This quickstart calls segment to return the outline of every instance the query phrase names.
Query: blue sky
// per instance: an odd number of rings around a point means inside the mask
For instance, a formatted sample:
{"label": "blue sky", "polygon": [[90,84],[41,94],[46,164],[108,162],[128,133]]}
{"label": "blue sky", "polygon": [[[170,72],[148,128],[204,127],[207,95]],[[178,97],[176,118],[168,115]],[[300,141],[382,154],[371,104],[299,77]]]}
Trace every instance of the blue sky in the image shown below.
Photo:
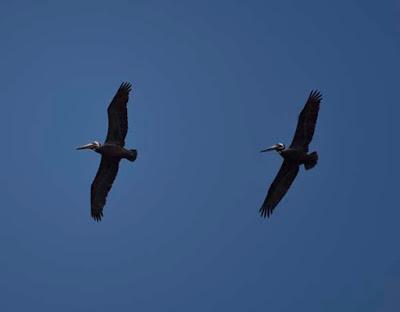
{"label": "blue sky", "polygon": [[[0,65],[1,101],[0,128],[2,135],[0,188],[2,196],[0,215],[0,311],[305,311],[399,311],[400,263],[397,187],[398,124],[394,122],[398,113],[400,6],[399,1],[292,1],[67,1],[0,1]],[[128,147],[139,149],[136,163],[123,162],[105,210],[104,222],[96,224],[89,215],[89,189],[100,159],[95,153],[74,151],[74,147],[95,140],[104,141],[107,125],[106,108],[121,81],[131,81],[135,87],[129,105]],[[319,165],[309,172],[302,171],[270,220],[261,219],[257,212],[282,161],[278,155],[259,154],[260,149],[276,142],[290,143],[298,116],[310,89],[320,89],[324,96],[312,147],[320,156]]]}

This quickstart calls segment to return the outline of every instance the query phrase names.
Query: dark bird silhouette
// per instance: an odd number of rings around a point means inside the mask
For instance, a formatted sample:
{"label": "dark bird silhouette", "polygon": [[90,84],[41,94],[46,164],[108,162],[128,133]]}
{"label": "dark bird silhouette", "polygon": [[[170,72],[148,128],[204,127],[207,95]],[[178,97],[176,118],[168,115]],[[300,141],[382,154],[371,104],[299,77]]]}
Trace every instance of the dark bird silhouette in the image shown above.
{"label": "dark bird silhouette", "polygon": [[101,154],[101,162],[94,180],[91,186],[91,215],[95,221],[100,221],[103,216],[103,208],[105,205],[107,196],[117,175],[119,167],[119,163],[121,159],[126,159],[132,162],[137,158],[137,151],[133,149],[129,150],[124,148],[125,144],[125,138],[127,133],[128,127],[127,104],[129,99],[129,93],[131,90],[131,84],[127,82],[123,82],[120,86],[110,104],[108,108],[108,132],[104,145],[96,141],[77,148],[78,150],[89,149]]}
{"label": "dark bird silhouette", "polygon": [[299,116],[295,135],[289,148],[285,148],[285,144],[279,143],[261,151],[262,152],[271,151],[275,150],[283,157],[284,161],[277,175],[272,183],[262,206],[259,211],[262,217],[269,217],[272,213],[274,209],[287,192],[298,173],[300,165],[304,165],[305,169],[308,170],[312,168],[317,164],[318,158],[317,152],[308,153],[309,145],[312,139],[316,125],[322,94],[318,91],[312,91],[309,96],[305,105]]}

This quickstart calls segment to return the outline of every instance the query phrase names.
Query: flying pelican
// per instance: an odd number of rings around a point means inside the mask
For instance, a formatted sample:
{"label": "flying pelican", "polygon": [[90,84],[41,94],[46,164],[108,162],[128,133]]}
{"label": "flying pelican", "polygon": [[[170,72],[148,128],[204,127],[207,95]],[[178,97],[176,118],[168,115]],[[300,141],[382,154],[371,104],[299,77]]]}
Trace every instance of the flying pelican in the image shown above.
{"label": "flying pelican", "polygon": [[100,221],[103,216],[103,208],[106,202],[106,197],[110,190],[118,172],[120,160],[124,158],[132,162],[137,158],[137,151],[133,149],[129,150],[124,148],[126,135],[128,128],[127,105],[129,98],[129,93],[131,90],[131,84],[127,82],[123,82],[120,86],[115,95],[108,108],[108,132],[104,145],[96,141],[76,148],[79,150],[89,149],[101,154],[101,162],[94,180],[91,186],[91,215],[96,222]]}
{"label": "flying pelican", "polygon": [[299,170],[300,165],[304,165],[305,169],[308,170],[312,168],[317,164],[318,158],[317,152],[308,153],[308,148],[313,136],[315,128],[322,96],[319,91],[311,91],[306,103],[298,118],[298,122],[294,137],[289,148],[285,148],[285,144],[278,143],[261,151],[262,152],[271,151],[275,150],[282,156],[284,160],[280,169],[270,187],[267,195],[262,206],[259,211],[262,217],[269,217],[272,213],[274,209],[286,193],[297,175]]}

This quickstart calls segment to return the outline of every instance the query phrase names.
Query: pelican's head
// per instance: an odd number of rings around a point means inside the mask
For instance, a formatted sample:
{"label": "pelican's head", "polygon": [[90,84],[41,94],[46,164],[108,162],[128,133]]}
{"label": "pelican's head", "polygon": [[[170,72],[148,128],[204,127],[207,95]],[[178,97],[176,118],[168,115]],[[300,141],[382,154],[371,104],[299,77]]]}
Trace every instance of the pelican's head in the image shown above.
{"label": "pelican's head", "polygon": [[88,149],[94,150],[98,149],[101,145],[99,142],[95,141],[94,142],[81,146],[80,146],[75,149],[79,150]]}
{"label": "pelican's head", "polygon": [[278,143],[276,144],[275,144],[268,148],[262,150],[261,152],[273,151],[274,150],[278,152],[280,152],[284,150],[285,149],[285,145],[282,143]]}

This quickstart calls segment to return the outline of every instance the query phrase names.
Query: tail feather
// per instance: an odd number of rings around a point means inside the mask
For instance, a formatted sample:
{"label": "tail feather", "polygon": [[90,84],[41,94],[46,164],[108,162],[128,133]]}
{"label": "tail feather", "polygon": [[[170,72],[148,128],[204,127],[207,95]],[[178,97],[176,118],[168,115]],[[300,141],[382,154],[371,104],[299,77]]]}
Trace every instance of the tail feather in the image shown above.
{"label": "tail feather", "polygon": [[128,151],[130,152],[129,154],[126,158],[130,161],[132,161],[132,162],[136,160],[137,156],[137,150],[133,149]]}
{"label": "tail feather", "polygon": [[313,152],[309,154],[308,154],[306,159],[304,163],[304,166],[306,170],[312,169],[317,163],[318,161],[318,156],[317,152]]}

